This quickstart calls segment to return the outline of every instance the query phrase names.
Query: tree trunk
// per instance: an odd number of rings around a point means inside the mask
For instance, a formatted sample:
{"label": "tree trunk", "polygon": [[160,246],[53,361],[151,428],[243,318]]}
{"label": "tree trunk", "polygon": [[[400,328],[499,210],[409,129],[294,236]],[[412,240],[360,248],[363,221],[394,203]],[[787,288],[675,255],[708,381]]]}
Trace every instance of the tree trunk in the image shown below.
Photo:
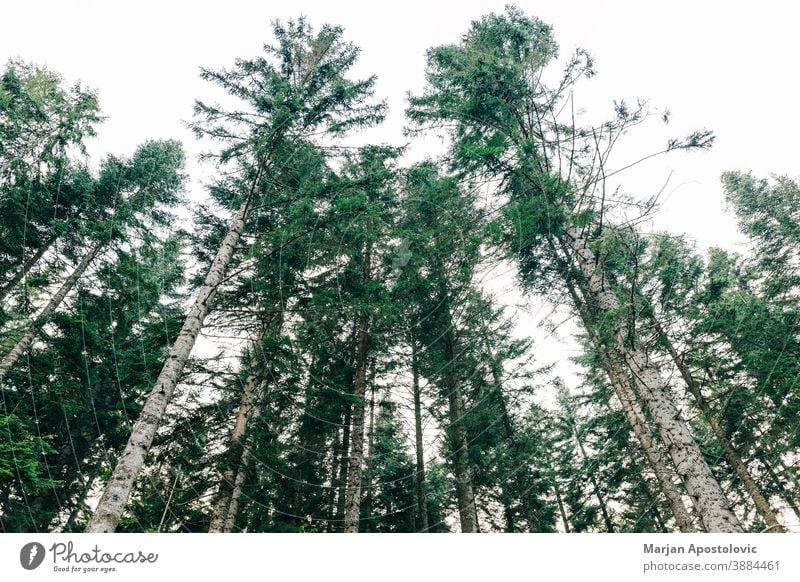
{"label": "tree trunk", "polygon": [[503,512],[505,521],[505,531],[508,533],[514,533],[516,529],[513,510],[511,504],[511,500],[512,496],[508,490],[508,485],[504,482],[501,486],[501,496],[503,508]]}
{"label": "tree trunk", "polygon": [[113,532],[118,524],[128,500],[135,481],[139,474],[168,404],[181,377],[186,363],[198,336],[242,234],[250,210],[253,193],[263,173],[262,163],[249,193],[232,220],[224,238],[158,378],[133,428],[124,451],[120,457],[95,511],[86,528],[86,532]]}
{"label": "tree trunk", "polygon": [[662,454],[647,425],[644,413],[633,389],[624,372],[624,366],[615,353],[602,347],[594,329],[595,325],[589,315],[585,301],[581,300],[572,282],[568,282],[567,285],[580,317],[604,368],[621,406],[624,415],[632,429],[658,482],[661,491],[667,499],[676,522],[682,533],[695,532],[691,517],[683,501],[681,493],[671,478],[672,473],[662,459]]}
{"label": "tree trunk", "polygon": [[556,498],[557,504],[564,528],[565,528],[565,533],[571,533],[571,531],[561,495],[558,487],[557,480],[554,475],[553,483],[553,487]]}
{"label": "tree trunk", "polygon": [[339,470],[338,493],[335,521],[337,530],[344,527],[344,518],[347,476],[349,461],[351,422],[351,416],[352,406],[348,404],[345,410],[344,415],[342,431],[341,452]]}
{"label": "tree trunk", "polygon": [[[221,477],[220,487],[211,522],[209,528],[209,533],[218,533],[223,531],[230,512],[230,505],[235,484],[238,473],[242,471],[246,456],[244,449],[240,449],[239,444],[245,434],[248,422],[250,418],[257,416],[258,412],[255,401],[259,387],[263,381],[252,367],[244,385],[239,407],[230,439],[229,445],[228,466]],[[237,471],[234,467],[238,459],[240,467]],[[236,459],[237,454],[241,451],[241,455]]]}
{"label": "tree trunk", "polygon": [[224,531],[224,524],[227,517],[233,490],[233,482],[238,474],[238,471],[235,475],[232,468],[227,468],[221,475],[217,493],[217,498],[213,507],[212,517],[208,529],[208,533],[220,533]]}
{"label": "tree trunk", "polygon": [[786,529],[778,520],[769,503],[744,462],[737,452],[732,446],[724,430],[714,415],[708,402],[684,361],[680,356],[668,335],[651,311],[650,319],[655,326],[662,343],[667,349],[703,416],[718,441],[722,446],[728,460],[750,496],[753,500],[757,511],[768,527],[768,531],[776,533],[786,533]]}
{"label": "tree trunk", "polygon": [[250,447],[246,444],[242,453],[242,467],[237,471],[230,497],[229,507],[223,523],[223,533],[229,533],[233,532],[238,514],[240,498],[243,492],[243,488],[247,473],[247,466],[249,461]]}
{"label": "tree trunk", "polygon": [[61,530],[61,532],[68,532],[79,516],[82,510],[87,509],[85,502],[86,499],[89,495],[96,480],[96,478],[92,478],[86,477],[85,483],[82,484],[82,488],[73,505],[73,508],[69,516]]}
{"label": "tree trunk", "polygon": [[364,485],[366,489],[365,501],[365,505],[367,521],[365,523],[366,528],[365,531],[369,532],[373,531],[372,523],[373,497],[373,489],[372,474],[374,454],[375,420],[374,414],[375,402],[375,387],[374,383],[375,371],[375,361],[371,367],[370,379],[368,383],[370,387],[370,392],[368,442],[368,449],[366,463],[366,477]]}
{"label": "tree trunk", "polygon": [[[367,311],[362,309],[358,319],[356,337],[356,347],[355,370],[353,385],[353,395],[355,401],[351,409],[351,420],[350,451],[347,474],[345,497],[344,522],[344,533],[357,533],[359,528],[361,492],[361,482],[363,467],[364,439],[364,423],[369,341],[369,315]],[[362,283],[366,285],[371,280],[372,244],[368,243],[365,252],[364,263],[362,269]]]}
{"label": "tree trunk", "polygon": [[786,487],[777,474],[771,464],[767,462],[764,454],[759,454],[758,459],[761,465],[763,465],[769,475],[774,487],[780,492],[780,497],[785,501],[787,505],[800,520],[800,509],[793,496],[786,488]]}
{"label": "tree trunk", "polygon": [[169,494],[166,501],[165,506],[160,519],[159,524],[156,530],[156,533],[160,533],[164,526],[165,522],[174,494],[180,475],[180,472],[176,470],[175,476],[172,483]]}
{"label": "tree trunk", "polygon": [[361,488],[361,480],[363,467],[364,439],[364,427],[367,355],[368,345],[368,315],[364,312],[359,318],[357,337],[356,365],[353,388],[353,394],[356,400],[352,407],[351,420],[350,450],[347,473],[345,497],[344,522],[344,533],[357,533],[359,528]]}
{"label": "tree trunk", "polygon": [[651,506],[655,521],[660,531],[666,531],[666,525],[663,518],[661,513],[659,510],[656,497],[646,483],[644,485],[648,493],[648,497],[653,500]]}
{"label": "tree trunk", "polygon": [[463,424],[465,415],[463,399],[457,377],[453,368],[455,361],[455,350],[452,326],[448,326],[443,338],[445,342],[445,358],[448,363],[445,375],[445,389],[448,395],[449,415],[449,424],[448,431],[452,448],[456,490],[461,529],[465,533],[478,533],[478,523],[469,464],[467,427]]}
{"label": "tree trunk", "polygon": [[697,531],[692,523],[692,519],[685,505],[680,491],[671,478],[674,471],[670,471],[662,459],[662,454],[659,450],[646,423],[644,415],[636,396],[627,382],[619,377],[620,372],[619,365],[610,364],[609,368],[613,370],[612,374],[617,378],[619,399],[626,401],[622,406],[625,415],[633,429],[634,434],[641,445],[648,463],[651,467],[661,490],[668,502],[677,526],[681,532],[687,533]]}
{"label": "tree trunk", "polygon": [[104,242],[97,242],[83,258],[73,272],[68,276],[59,289],[51,298],[35,319],[31,323],[12,349],[0,362],[0,384],[4,381],[11,369],[32,344],[37,335],[54,311],[62,302],[91,264],[104,245]]}
{"label": "tree trunk", "polygon": [[419,368],[417,358],[417,352],[416,337],[410,337],[411,350],[412,386],[414,406],[415,430],[416,472],[416,488],[418,524],[417,531],[422,532],[427,532],[429,526],[428,521],[427,509],[423,436],[421,405],[421,396],[419,378]]}
{"label": "tree trunk", "polygon": [[673,401],[668,388],[656,368],[637,341],[630,342],[625,328],[617,314],[620,304],[597,263],[597,259],[578,230],[573,227],[566,230],[567,240],[578,266],[601,313],[612,318],[614,338],[625,363],[632,373],[643,401],[647,407],[679,475],[682,479],[700,517],[709,532],[737,533],[742,532],[742,528],[721,487],[708,466],[697,443]]}
{"label": "tree trunk", "polygon": [[8,296],[30,271],[33,266],[37,264],[44,254],[49,250],[56,239],[52,237],[46,244],[39,248],[35,254],[26,261],[10,280],[3,284],[0,288],[0,306]]}
{"label": "tree trunk", "polygon": [[[500,407],[501,417],[507,441],[514,452],[514,458],[519,465],[514,474],[514,483],[515,489],[520,498],[523,513],[528,523],[528,531],[532,533],[536,532],[535,521],[527,492],[532,488],[524,482],[524,478],[532,478],[522,469],[527,468],[527,464],[520,449],[520,444],[508,410],[505,395],[502,388],[502,377],[500,364],[492,353],[490,346],[486,344],[485,348],[490,361],[490,367],[495,391]],[[513,515],[511,524],[513,529]],[[507,515],[507,525],[509,520]]]}
{"label": "tree trunk", "polygon": [[[328,491],[328,499],[327,506],[335,513],[337,491],[339,487],[339,480],[338,469],[341,456],[341,441],[339,428],[337,427],[336,432],[333,436],[332,441],[332,450],[330,468],[330,479],[331,485]],[[330,533],[336,531],[336,524],[333,519],[327,519],[327,531]]]}
{"label": "tree trunk", "polygon": [[[249,444],[239,445],[249,426],[261,413],[259,401],[263,396],[263,389],[267,383],[274,382],[275,372],[271,362],[268,363],[268,370],[260,373],[257,368],[258,359],[257,355],[266,336],[271,333],[280,335],[283,329],[284,313],[279,309],[270,321],[265,324],[260,334],[253,344],[249,363],[250,369],[244,385],[239,407],[230,438],[228,449],[228,466],[223,474],[218,495],[208,533],[231,531],[225,529],[228,522],[234,522],[238,511],[238,502],[235,509],[231,509],[231,503],[238,486],[239,491],[236,497],[240,496],[249,456]],[[238,460],[236,458],[241,446],[241,454]],[[236,463],[240,467],[234,472]]]}

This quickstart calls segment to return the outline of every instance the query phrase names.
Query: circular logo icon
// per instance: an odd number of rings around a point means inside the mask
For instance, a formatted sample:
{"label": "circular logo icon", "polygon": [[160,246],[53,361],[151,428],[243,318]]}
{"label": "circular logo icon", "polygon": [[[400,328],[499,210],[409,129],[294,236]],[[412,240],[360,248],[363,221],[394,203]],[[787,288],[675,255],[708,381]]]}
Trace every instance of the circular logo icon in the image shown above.
{"label": "circular logo icon", "polygon": [[23,568],[27,570],[33,570],[40,566],[45,557],[45,549],[42,544],[35,542],[30,542],[23,546],[20,552],[20,562]]}

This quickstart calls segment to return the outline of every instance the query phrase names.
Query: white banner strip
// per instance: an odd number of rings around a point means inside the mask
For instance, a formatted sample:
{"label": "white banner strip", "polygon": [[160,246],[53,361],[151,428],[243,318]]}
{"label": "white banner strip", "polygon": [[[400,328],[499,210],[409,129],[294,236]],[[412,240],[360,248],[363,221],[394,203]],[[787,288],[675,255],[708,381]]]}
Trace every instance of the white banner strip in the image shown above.
{"label": "white banner strip", "polygon": [[460,582],[499,580],[599,580],[630,581],[655,580],[793,581],[800,580],[800,538],[795,534],[751,534],[729,535],[703,534],[487,534],[471,535],[445,534],[364,534],[355,536],[340,534],[5,534],[0,536],[0,580],[101,580],[105,581],[196,580],[259,580],[349,582],[364,580],[456,580]]}

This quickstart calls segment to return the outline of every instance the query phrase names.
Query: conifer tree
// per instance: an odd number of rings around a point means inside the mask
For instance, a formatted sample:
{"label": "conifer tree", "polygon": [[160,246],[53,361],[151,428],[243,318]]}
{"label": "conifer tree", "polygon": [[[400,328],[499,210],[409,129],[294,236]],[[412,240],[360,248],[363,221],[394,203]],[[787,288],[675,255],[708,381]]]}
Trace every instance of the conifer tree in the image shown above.
{"label": "conifer tree", "polygon": [[221,140],[227,145],[218,156],[221,163],[234,162],[243,174],[240,188],[230,202],[235,212],[180,332],[173,345],[168,359],[152,390],[87,529],[93,532],[113,531],[123,512],[135,479],[140,471],[167,405],[170,401],[188,358],[247,224],[251,209],[261,203],[254,196],[264,180],[278,190],[282,168],[291,165],[295,143],[320,133],[335,137],[351,129],[372,124],[382,118],[382,106],[369,103],[375,78],[350,82],[344,75],[357,59],[358,49],[341,39],[342,29],[326,26],[315,34],[304,19],[286,24],[276,23],[274,29],[277,44],[265,47],[266,55],[250,60],[239,60],[233,69],[225,71],[203,70],[203,77],[218,84],[230,94],[242,100],[247,109],[230,112],[198,101],[196,109],[200,119],[195,125],[198,134]]}
{"label": "conifer tree", "polygon": [[[94,198],[90,174],[76,164],[75,154],[82,152],[85,140],[94,135],[95,126],[101,121],[96,94],[76,84],[68,88],[60,75],[46,68],[18,61],[10,61],[0,79],[0,306],[16,290],[36,265],[41,270],[42,260],[58,240],[63,248],[74,248],[77,241],[71,232],[106,207],[110,199]],[[22,286],[22,305],[27,299],[27,285]]]}
{"label": "conifer tree", "polygon": [[[541,83],[542,72],[555,58],[558,50],[549,26],[510,7],[504,14],[492,14],[475,22],[459,44],[434,48],[428,52],[427,91],[421,96],[412,98],[408,114],[417,127],[450,122],[454,166],[466,173],[486,172],[500,179],[507,204],[509,254],[518,261],[523,282],[546,289],[548,283],[574,278],[583,283],[587,301],[603,315],[602,341],[615,348],[636,382],[636,389],[668,451],[675,467],[708,531],[737,532],[742,529],[688,426],[679,413],[663,375],[651,360],[641,339],[629,338],[621,313],[626,289],[617,289],[607,275],[599,247],[604,233],[605,185],[611,169],[607,168],[608,154],[614,142],[631,127],[642,122],[647,114],[643,105],[632,109],[622,102],[616,105],[616,119],[598,128],[582,128],[573,122],[558,122],[558,112],[569,111],[571,89],[578,78],[594,74],[591,58],[580,49],[568,62],[561,81],[551,88]],[[702,130],[682,140],[670,140],[664,151],[708,148],[714,136]],[[561,256],[571,270],[566,273],[555,268]]]}

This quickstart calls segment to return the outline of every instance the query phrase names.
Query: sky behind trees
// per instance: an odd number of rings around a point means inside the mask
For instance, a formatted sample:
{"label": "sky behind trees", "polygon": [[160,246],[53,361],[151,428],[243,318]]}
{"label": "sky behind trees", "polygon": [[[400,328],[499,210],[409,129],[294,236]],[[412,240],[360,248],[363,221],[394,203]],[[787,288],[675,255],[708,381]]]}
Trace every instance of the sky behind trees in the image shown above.
{"label": "sky behind trees", "polygon": [[[654,106],[671,109],[673,134],[707,126],[718,136],[712,151],[699,155],[680,155],[648,164],[625,176],[626,188],[635,195],[638,187],[645,197],[660,189],[673,169],[656,226],[690,234],[702,246],[734,244],[738,240],[731,215],[724,214],[719,175],[726,170],[751,170],[759,175],[791,173],[797,157],[789,144],[800,131],[800,116],[792,115],[798,91],[794,29],[800,9],[787,2],[725,3],[671,2],[668,7],[643,8],[638,2],[523,1],[519,8],[552,24],[564,55],[579,45],[593,54],[599,75],[579,87],[578,102],[599,118],[610,112],[613,99],[649,99]],[[70,80],[78,79],[98,90],[106,120],[88,148],[95,158],[107,151],[131,152],[143,140],[153,136],[183,139],[190,158],[199,151],[182,121],[190,120],[194,99],[210,90],[198,77],[199,66],[227,66],[236,56],[257,53],[273,19],[307,14],[314,22],[336,22],[363,52],[355,73],[379,72],[376,94],[389,100],[388,120],[355,140],[403,144],[405,94],[423,86],[424,54],[429,47],[458,40],[473,19],[504,6],[502,1],[372,3],[351,1],[227,2],[224,11],[215,2],[193,2],[190,9],[180,4],[146,0],[122,7],[99,1],[12,3],[4,8],[4,20],[11,24],[0,38],[0,58],[17,57],[49,65]],[[443,151],[441,143],[416,139],[408,156],[415,159]],[[647,127],[622,146],[617,159],[646,139]],[[664,132],[656,128],[655,144],[662,145]],[[189,194],[205,196],[200,187]]]}

